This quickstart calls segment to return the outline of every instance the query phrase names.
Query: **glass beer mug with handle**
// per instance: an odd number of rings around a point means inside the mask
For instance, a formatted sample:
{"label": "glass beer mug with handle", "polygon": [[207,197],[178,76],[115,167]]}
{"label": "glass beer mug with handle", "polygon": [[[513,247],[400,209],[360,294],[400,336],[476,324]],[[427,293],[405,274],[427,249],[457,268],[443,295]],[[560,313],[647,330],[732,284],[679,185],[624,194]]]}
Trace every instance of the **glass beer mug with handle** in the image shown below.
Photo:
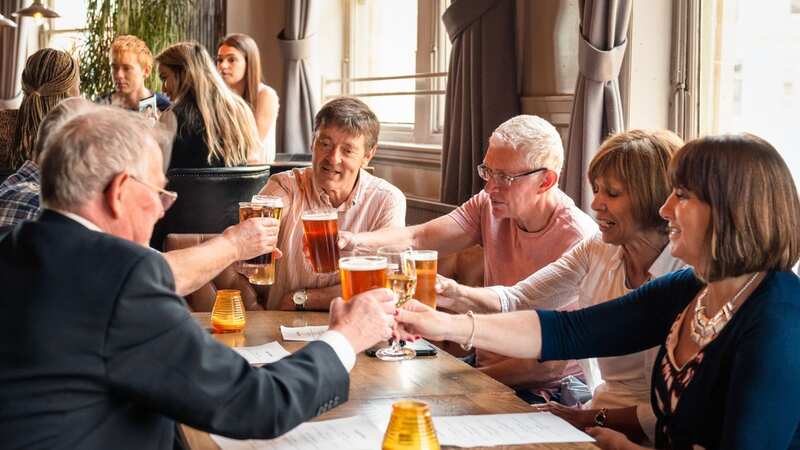
{"label": "glass beer mug with handle", "polygon": [[[378,249],[377,253],[379,257],[385,257],[387,261],[386,276],[386,287],[392,290],[396,297],[396,306],[399,307],[412,298],[416,289],[417,278],[415,262],[412,258],[411,248],[406,246],[386,246]],[[386,361],[397,361],[415,358],[416,354],[413,349],[402,347],[398,341],[393,340],[390,346],[377,350],[376,355],[379,359]]]}

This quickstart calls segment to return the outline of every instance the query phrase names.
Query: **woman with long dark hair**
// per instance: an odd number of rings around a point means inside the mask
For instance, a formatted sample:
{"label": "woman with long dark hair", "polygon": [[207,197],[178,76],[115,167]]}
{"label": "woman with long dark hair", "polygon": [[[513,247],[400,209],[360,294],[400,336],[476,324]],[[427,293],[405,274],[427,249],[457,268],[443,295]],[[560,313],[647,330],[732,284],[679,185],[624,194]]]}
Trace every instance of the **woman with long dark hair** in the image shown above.
{"label": "woman with long dark hair", "polygon": [[275,90],[263,83],[262,71],[258,46],[250,36],[239,33],[234,33],[226,36],[218,46],[216,64],[217,69],[228,87],[244,99],[248,104],[253,113],[258,129],[258,133],[268,161],[273,160],[275,155],[275,130],[279,107],[279,98]]}

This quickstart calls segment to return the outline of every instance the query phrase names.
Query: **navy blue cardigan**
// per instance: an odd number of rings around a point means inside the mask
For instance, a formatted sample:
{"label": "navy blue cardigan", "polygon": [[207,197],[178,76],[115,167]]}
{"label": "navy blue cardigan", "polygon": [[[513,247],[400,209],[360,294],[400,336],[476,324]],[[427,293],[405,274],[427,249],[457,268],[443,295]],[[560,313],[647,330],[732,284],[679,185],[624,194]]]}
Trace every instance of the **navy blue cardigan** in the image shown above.
{"label": "navy blue cardigan", "polygon": [[581,310],[567,312],[538,311],[542,329],[542,360],[616,356],[640,351],[661,344],[654,368],[651,397],[658,424],[655,445],[660,448],[691,448],[694,443],[708,449],[771,449],[800,448],[800,293],[800,278],[791,272],[770,272],[713,342],[705,348],[703,360],[672,414],[668,416],[656,404],[655,393],[666,399],[666,386],[660,369],[665,353],[664,343],[674,321],[702,287],[691,269],[685,269],[661,277],[618,299]]}

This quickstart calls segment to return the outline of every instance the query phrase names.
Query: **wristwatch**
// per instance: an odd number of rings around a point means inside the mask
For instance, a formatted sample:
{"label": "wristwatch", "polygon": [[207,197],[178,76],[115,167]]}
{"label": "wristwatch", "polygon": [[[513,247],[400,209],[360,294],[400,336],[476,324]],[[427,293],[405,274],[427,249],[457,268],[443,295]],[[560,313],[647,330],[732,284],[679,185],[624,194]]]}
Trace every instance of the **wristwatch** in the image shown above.
{"label": "wristwatch", "polygon": [[308,297],[306,289],[302,289],[293,293],[292,298],[293,302],[295,305],[295,310],[300,311],[305,311],[305,304],[308,299]]}
{"label": "wristwatch", "polygon": [[607,422],[607,408],[601,408],[596,415],[595,414],[594,421],[595,425],[599,426],[600,427],[605,427]]}

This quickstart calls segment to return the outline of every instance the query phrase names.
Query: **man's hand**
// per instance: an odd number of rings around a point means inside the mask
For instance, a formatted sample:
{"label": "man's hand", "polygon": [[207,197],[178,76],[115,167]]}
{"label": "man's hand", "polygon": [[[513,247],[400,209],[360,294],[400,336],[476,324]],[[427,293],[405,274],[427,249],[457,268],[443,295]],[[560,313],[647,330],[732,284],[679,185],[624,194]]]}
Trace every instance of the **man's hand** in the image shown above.
{"label": "man's hand", "polygon": [[466,312],[467,308],[462,304],[458,300],[460,296],[459,287],[460,287],[459,283],[451,279],[438,274],[437,273],[435,286],[436,296],[436,306],[452,311],[461,313]]}
{"label": "man's hand", "polygon": [[337,298],[332,301],[330,309],[330,329],[342,333],[348,340],[356,353],[363,351],[381,341],[389,339],[392,335],[396,311],[394,294],[388,289],[382,288],[368,291],[352,297],[346,304],[342,298]]}
{"label": "man's hand", "polygon": [[279,227],[279,223],[276,219],[270,218],[250,218],[245,221],[227,228],[222,235],[236,250],[237,256],[237,260],[245,260],[274,251],[273,258],[280,258],[283,254],[275,247],[277,240]]}
{"label": "man's hand", "polygon": [[356,245],[354,235],[354,233],[342,230],[338,230],[338,246],[340,250],[349,251],[353,251]]}
{"label": "man's hand", "polygon": [[412,341],[421,336],[428,339],[440,341],[445,339],[448,328],[448,321],[451,316],[445,313],[439,312],[416,300],[412,299],[404,304],[398,311],[395,335],[395,339]]}

